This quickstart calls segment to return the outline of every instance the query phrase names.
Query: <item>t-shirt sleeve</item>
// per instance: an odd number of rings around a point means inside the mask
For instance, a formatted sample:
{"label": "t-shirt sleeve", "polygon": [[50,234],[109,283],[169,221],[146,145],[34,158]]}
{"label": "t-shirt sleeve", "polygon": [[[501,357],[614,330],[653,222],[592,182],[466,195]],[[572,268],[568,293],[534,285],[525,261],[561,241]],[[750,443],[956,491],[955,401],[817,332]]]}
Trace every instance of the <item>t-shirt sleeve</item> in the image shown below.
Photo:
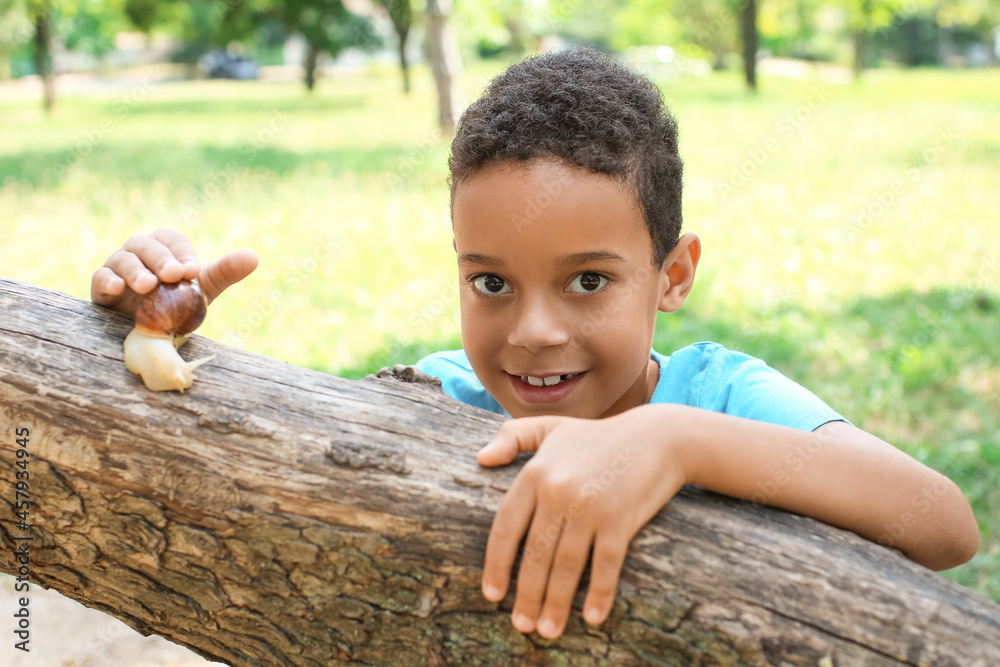
{"label": "t-shirt sleeve", "polygon": [[756,358],[740,352],[729,350],[718,344],[698,344],[670,356],[668,368],[679,362],[675,371],[686,370],[690,375],[690,389],[689,404],[706,409],[742,417],[811,431],[830,421],[848,421],[812,392]]}
{"label": "t-shirt sleeve", "polygon": [[457,350],[436,352],[422,358],[415,364],[418,369],[429,375],[441,378],[442,388],[447,395],[462,402],[502,415],[509,416],[499,403],[489,394],[478,379],[469,362],[464,350]]}

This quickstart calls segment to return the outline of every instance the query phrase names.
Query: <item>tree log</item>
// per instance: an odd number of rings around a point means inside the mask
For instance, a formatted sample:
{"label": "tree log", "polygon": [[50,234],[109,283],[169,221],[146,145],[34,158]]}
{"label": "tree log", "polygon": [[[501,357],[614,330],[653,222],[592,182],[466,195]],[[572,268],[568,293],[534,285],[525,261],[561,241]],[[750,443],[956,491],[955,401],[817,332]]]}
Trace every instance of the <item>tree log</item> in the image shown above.
{"label": "tree log", "polygon": [[[805,517],[687,487],[638,534],[630,547],[613,612],[602,626],[590,629],[579,616],[585,589],[581,586],[566,633],[556,641],[519,633],[508,620],[515,588],[501,604],[488,601],[480,594],[481,565],[493,513],[520,466],[480,469],[473,455],[495,432],[503,418],[457,402],[403,367],[353,382],[193,337],[180,352],[190,359],[217,353],[186,392],[151,392],[123,366],[122,343],[132,321],[83,300],[0,277],[0,512],[0,570],[16,575],[28,560],[29,580],[119,618],[143,634],[155,633],[229,665],[608,665],[910,665],[984,667],[1000,664],[1000,606],[877,544]],[[17,526],[15,478],[27,459],[28,529]],[[31,551],[20,563],[13,551],[26,543]],[[29,429],[28,441],[18,444],[15,429]]]}

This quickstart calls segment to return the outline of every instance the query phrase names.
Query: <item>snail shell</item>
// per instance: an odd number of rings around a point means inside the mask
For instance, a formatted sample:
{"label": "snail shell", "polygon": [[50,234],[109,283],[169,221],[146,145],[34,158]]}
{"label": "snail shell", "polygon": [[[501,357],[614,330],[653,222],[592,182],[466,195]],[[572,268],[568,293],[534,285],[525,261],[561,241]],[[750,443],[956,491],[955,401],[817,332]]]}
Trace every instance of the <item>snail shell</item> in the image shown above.
{"label": "snail shell", "polygon": [[146,335],[154,337],[168,337],[172,331],[177,336],[188,335],[201,325],[207,313],[207,300],[197,281],[182,280],[176,283],[160,283],[141,303],[136,315],[136,328]]}
{"label": "snail shell", "polygon": [[181,392],[192,385],[194,369],[215,357],[215,355],[186,363],[179,355],[176,350],[188,340],[190,334],[203,322],[207,312],[207,301],[197,281],[184,281],[176,283],[162,283],[144,298],[136,315],[136,325],[123,342],[126,369],[141,376],[147,388],[156,391],[177,390]]}

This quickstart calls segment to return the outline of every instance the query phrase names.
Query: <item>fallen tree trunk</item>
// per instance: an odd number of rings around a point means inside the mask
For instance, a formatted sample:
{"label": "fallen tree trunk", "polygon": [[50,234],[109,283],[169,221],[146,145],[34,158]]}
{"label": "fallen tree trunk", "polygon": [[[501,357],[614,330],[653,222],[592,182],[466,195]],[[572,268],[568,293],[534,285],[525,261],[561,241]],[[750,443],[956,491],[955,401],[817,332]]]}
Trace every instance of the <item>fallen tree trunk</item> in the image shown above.
{"label": "fallen tree trunk", "polygon": [[[918,665],[984,667],[1000,663],[1000,607],[892,551],[810,519],[687,487],[637,535],[629,552],[613,613],[600,628],[587,628],[580,618],[581,591],[565,635],[556,641],[518,633],[508,620],[514,593],[498,605],[482,598],[479,587],[485,542],[494,512],[518,468],[480,469],[473,455],[495,432],[502,418],[452,400],[431,384],[390,377],[349,381],[220,345],[197,335],[181,350],[188,359],[218,353],[217,359],[198,370],[194,386],[183,394],[150,392],[122,364],[122,342],[132,323],[128,319],[84,301],[16,281],[0,278],[0,492],[4,543],[0,570],[16,575],[27,559],[30,580],[117,617],[144,634],[156,633],[214,660],[234,665]],[[19,448],[28,450],[30,510],[20,528],[14,509]],[[13,550],[29,543],[31,556],[19,561]],[[20,445],[16,429],[29,430]]]}

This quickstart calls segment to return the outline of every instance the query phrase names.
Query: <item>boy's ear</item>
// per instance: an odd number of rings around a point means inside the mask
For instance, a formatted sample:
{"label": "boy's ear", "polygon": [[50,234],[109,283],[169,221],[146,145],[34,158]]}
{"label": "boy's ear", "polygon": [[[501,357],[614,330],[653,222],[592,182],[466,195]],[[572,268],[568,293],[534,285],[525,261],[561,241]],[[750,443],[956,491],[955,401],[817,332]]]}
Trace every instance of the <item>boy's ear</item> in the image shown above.
{"label": "boy's ear", "polygon": [[456,240],[453,236],[453,248],[457,254],[457,245]]}
{"label": "boy's ear", "polygon": [[658,309],[663,312],[675,312],[680,308],[692,288],[696,270],[701,254],[701,247],[700,240],[695,233],[684,233],[665,260],[661,269],[661,294]]}

